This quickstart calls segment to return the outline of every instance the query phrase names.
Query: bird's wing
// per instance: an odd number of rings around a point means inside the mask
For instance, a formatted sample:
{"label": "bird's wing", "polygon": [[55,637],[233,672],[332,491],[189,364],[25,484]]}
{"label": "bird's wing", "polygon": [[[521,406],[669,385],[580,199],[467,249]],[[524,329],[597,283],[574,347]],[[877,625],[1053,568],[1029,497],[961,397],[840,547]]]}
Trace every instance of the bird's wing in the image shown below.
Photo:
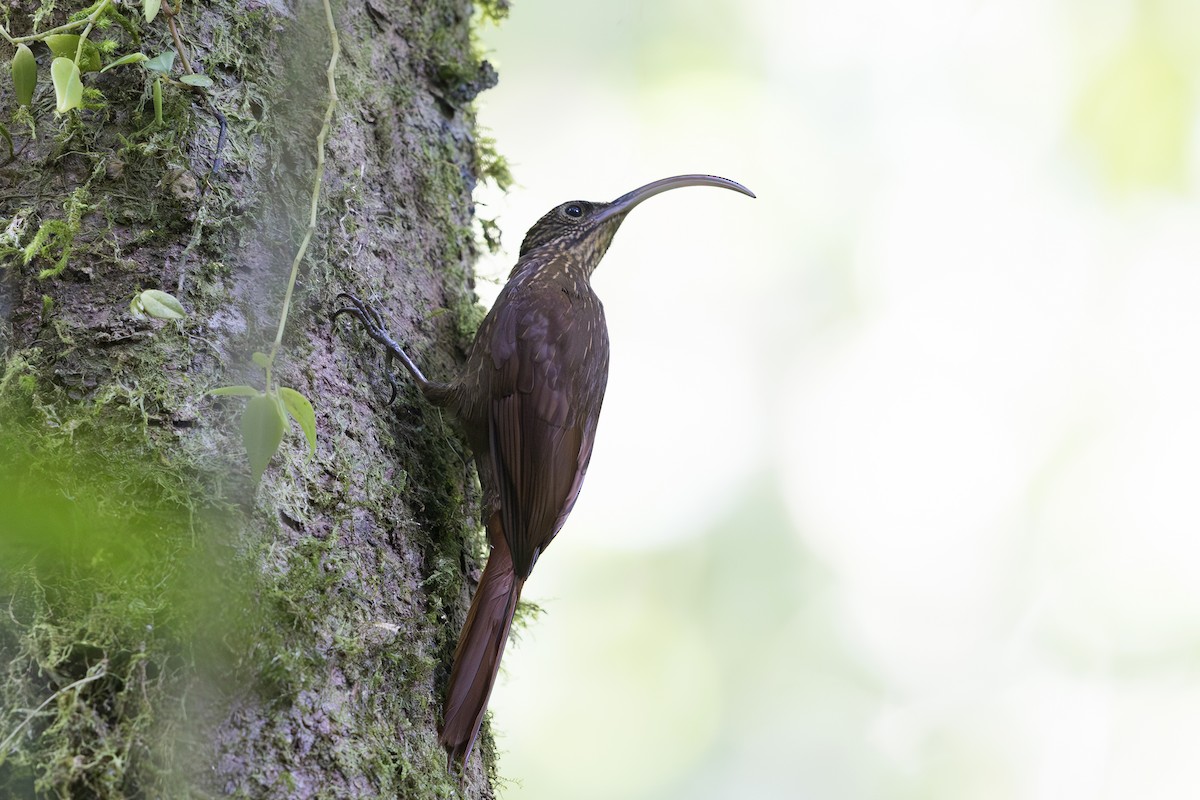
{"label": "bird's wing", "polygon": [[497,318],[490,349],[494,368],[490,384],[489,431],[490,457],[500,499],[501,519],[517,575],[526,578],[538,557],[563,524],[574,503],[590,458],[608,367],[608,345],[603,323],[598,327],[598,339],[571,328],[585,323],[572,298],[555,288],[522,299],[512,298]]}

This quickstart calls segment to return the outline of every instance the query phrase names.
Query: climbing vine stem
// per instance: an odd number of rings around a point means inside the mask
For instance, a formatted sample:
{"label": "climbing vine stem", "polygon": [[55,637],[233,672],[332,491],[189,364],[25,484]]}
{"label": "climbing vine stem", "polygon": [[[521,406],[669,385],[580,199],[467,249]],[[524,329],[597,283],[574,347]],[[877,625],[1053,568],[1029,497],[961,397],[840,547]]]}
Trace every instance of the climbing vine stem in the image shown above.
{"label": "climbing vine stem", "polygon": [[316,139],[316,167],[311,196],[309,220],[293,261],[276,336],[269,355],[269,360],[273,363],[281,345],[294,288],[300,265],[316,228],[318,207],[324,172],[325,148],[337,99],[335,71],[340,53],[340,44],[329,0],[322,0],[331,43],[331,54],[326,71],[329,98],[321,128]]}
{"label": "climbing vine stem", "polygon": [[335,72],[340,52],[340,45],[329,0],[322,0],[331,43],[331,54],[326,71],[329,96],[322,126],[316,138],[316,162],[307,224],[293,260],[281,311],[277,332],[269,354],[255,353],[252,360],[265,371],[265,389],[261,391],[249,385],[225,386],[211,390],[211,394],[219,396],[243,396],[249,398],[242,415],[242,437],[250,464],[253,481],[256,486],[268,464],[278,450],[290,417],[298,423],[308,442],[310,459],[316,452],[316,424],[314,407],[304,395],[292,388],[274,385],[274,364],[281,346],[299,268],[317,225],[317,216],[325,162],[325,148],[337,100]]}
{"label": "climbing vine stem", "polygon": [[76,54],[74,60],[76,64],[80,64],[81,62],[84,45],[94,25],[110,4],[110,0],[103,0],[97,4],[95,9],[86,19],[86,24],[82,33],[79,37]]}

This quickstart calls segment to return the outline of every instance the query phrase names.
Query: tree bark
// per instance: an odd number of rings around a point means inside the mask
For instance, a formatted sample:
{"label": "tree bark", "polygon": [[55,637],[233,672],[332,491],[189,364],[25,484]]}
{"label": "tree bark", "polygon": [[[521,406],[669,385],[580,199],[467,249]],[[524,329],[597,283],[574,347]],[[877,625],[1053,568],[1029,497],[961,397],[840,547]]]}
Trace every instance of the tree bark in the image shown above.
{"label": "tree bark", "polygon": [[[329,321],[339,290],[380,301],[391,332],[433,377],[447,376],[462,359],[481,314],[473,289],[473,185],[492,168],[477,143],[471,101],[495,76],[472,48],[468,0],[364,0],[333,6],[342,52],[314,236],[304,259],[272,378],[310,398],[317,411],[316,454],[294,426],[255,487],[239,428],[246,399],[207,394],[220,385],[266,385],[250,354],[271,349],[294,254],[307,226],[331,46],[321,3],[220,2],[185,5],[173,20],[190,67],[214,81],[206,91],[164,81],[161,125],[153,126],[154,74],[138,63],[83,75],[85,108],[55,115],[46,44],[33,43],[39,78],[29,122],[15,112],[11,81],[0,80],[0,114],[14,146],[0,140],[0,671],[0,797],[251,797],[255,798],[490,797],[494,752],[488,735],[462,777],[449,771],[437,738],[441,692],[482,546],[477,523],[477,480],[456,430],[402,381],[393,407],[377,349],[348,324]],[[164,16],[148,24],[137,7],[118,6],[111,26],[93,29],[88,41],[117,43],[105,63],[127,53],[155,54],[177,46]],[[187,311],[180,321],[133,316],[129,300],[147,288],[172,293]],[[66,23],[63,8],[34,24],[38,3],[17,0],[3,22],[14,38]],[[182,53],[170,75],[183,76]]]}

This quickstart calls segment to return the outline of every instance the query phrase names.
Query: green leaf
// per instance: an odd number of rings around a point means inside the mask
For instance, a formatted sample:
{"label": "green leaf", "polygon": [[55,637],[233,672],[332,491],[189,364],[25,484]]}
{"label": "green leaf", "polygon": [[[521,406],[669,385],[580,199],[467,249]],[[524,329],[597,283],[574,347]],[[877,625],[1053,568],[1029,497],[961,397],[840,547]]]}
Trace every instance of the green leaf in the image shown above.
{"label": "green leaf", "polygon": [[[55,56],[74,60],[79,49],[79,36],[75,34],[54,34],[47,37],[43,40]],[[78,66],[81,72],[97,71],[101,69],[101,58],[99,50],[94,43],[85,39]]]}
{"label": "green leaf", "polygon": [[203,88],[211,86],[213,82],[209,76],[202,74],[196,73],[181,76],[179,80],[183,83],[191,86]]}
{"label": "green leaf", "polygon": [[210,390],[208,393],[215,396],[255,396],[261,394],[261,391],[249,385],[234,385],[220,387]]}
{"label": "green leaf", "polygon": [[243,441],[251,466],[253,482],[257,485],[271,459],[277,451],[285,431],[286,419],[277,398],[273,396],[262,393],[250,398],[246,406],[241,423]]}
{"label": "green leaf", "polygon": [[63,113],[80,106],[82,101],[82,86],[79,69],[71,59],[63,57],[58,57],[53,60],[51,67],[51,73],[56,95],[56,112]]}
{"label": "green leaf", "polygon": [[272,398],[276,405],[279,416],[284,423],[286,430],[287,424],[287,411],[280,396],[279,395],[277,389],[272,389],[268,391],[268,395]]}
{"label": "green leaf", "polygon": [[309,459],[315,454],[316,446],[316,425],[315,414],[312,404],[304,395],[297,391],[286,387],[278,387],[278,393],[287,411],[296,421],[302,429],[309,445]]}
{"label": "green leaf", "polygon": [[165,75],[170,73],[176,55],[173,50],[168,50],[157,55],[143,63],[143,67],[147,70]]}
{"label": "green leaf", "polygon": [[147,23],[152,22],[159,12],[161,5],[161,0],[145,0],[143,6],[144,15]]}
{"label": "green leaf", "polygon": [[272,366],[272,360],[267,354],[255,351],[252,355],[252,362],[264,369],[270,369]]}
{"label": "green leaf", "polygon": [[158,290],[152,289],[141,292],[137,298],[144,312],[150,316],[160,319],[182,319],[186,317],[186,312],[179,301],[173,296],[168,293]]}
{"label": "green leaf", "polygon": [[161,77],[155,79],[153,86],[153,104],[155,115],[155,124],[161,125],[163,123],[162,106],[162,100]]}
{"label": "green leaf", "polygon": [[114,67],[130,64],[141,63],[147,61],[148,57],[142,53],[138,52],[123,56],[115,60],[103,67],[100,71],[102,73]]}
{"label": "green leaf", "polygon": [[37,65],[31,50],[25,44],[19,44],[11,64],[15,95],[18,105],[27,107],[31,104],[36,85],[36,77]]}

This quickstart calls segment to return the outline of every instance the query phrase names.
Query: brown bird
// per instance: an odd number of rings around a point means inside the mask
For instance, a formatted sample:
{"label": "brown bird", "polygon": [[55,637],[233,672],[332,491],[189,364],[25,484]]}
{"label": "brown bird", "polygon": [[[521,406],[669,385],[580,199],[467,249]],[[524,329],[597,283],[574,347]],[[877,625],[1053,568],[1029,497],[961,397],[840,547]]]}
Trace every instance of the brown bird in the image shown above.
{"label": "brown bird", "polygon": [[353,295],[341,294],[350,304],[333,312],[357,317],[370,336],[386,348],[387,360],[400,359],[428,401],[451,412],[461,424],[475,458],[484,494],[484,515],[491,552],[458,641],[445,701],[440,739],[453,758],[467,761],[477,738],[522,587],[537,560],[565,522],[575,502],[589,463],[608,375],[609,342],[602,304],[589,285],[591,276],[629,211],[652,195],[684,186],[717,186],[756,196],[737,182],[710,175],[681,175],[652,182],[608,203],[573,201],[560,205],[541,218],[527,233],[507,282],[480,327],[463,370],[449,383],[430,382],[384,329],[380,313]]}

